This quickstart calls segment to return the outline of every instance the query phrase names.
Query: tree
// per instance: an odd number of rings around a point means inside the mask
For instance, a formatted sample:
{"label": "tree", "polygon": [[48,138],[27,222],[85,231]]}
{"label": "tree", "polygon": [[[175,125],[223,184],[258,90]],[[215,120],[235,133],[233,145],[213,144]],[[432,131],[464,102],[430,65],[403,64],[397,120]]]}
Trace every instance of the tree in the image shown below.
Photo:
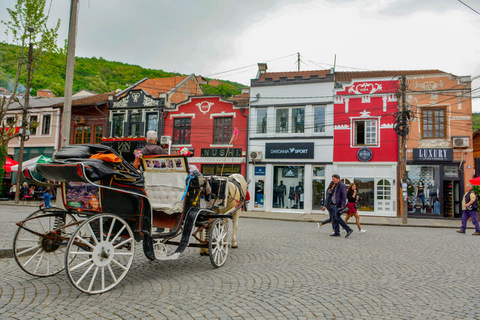
{"label": "tree", "polygon": [[[37,64],[45,53],[57,51],[56,41],[60,24],[60,19],[52,29],[47,27],[48,16],[45,13],[45,8],[46,0],[17,0],[14,9],[6,8],[10,17],[9,21],[1,21],[6,27],[5,33],[17,47],[15,59],[17,64],[12,93],[8,98],[4,96],[0,98],[0,125],[2,125],[0,132],[0,150],[6,150],[9,141],[16,137],[25,138],[25,130],[29,124],[26,122],[29,105],[30,83],[33,78],[34,71]],[[19,103],[23,110],[22,127],[22,133],[16,131],[15,127],[16,121],[7,124],[4,121],[8,111],[14,102]],[[20,77],[25,71],[27,72],[26,89],[24,102],[22,105],[17,96]],[[6,152],[0,152],[0,167],[3,168],[6,160]],[[4,175],[0,175],[0,187],[2,184]],[[27,47],[28,49],[28,61],[27,58]]]}

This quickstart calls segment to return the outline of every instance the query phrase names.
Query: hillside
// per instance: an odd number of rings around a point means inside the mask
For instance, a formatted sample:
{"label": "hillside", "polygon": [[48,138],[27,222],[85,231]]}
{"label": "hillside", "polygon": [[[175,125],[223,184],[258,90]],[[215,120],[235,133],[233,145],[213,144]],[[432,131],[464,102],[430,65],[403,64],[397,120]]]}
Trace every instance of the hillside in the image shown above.
{"label": "hillside", "polygon": [[[133,84],[146,77],[151,78],[157,78],[170,77],[175,75],[175,73],[154,69],[142,68],[141,66],[106,60],[101,57],[85,58],[77,57],[74,76],[73,92],[83,89],[91,90],[98,93],[102,93],[114,91],[118,89],[124,89]],[[64,96],[65,72],[65,66],[66,56],[64,52],[52,54],[44,54],[35,69],[32,81],[32,95],[36,95],[38,89],[50,89],[58,96]],[[0,86],[12,90],[13,88],[13,81],[16,71],[16,54],[18,47],[0,42]],[[240,93],[241,88],[245,86],[236,82],[224,81],[233,86],[232,94]],[[20,81],[22,84],[26,84],[26,72],[23,72]],[[210,88],[209,93],[214,94],[218,94],[222,93]],[[24,86],[19,86],[19,91],[25,90]]]}

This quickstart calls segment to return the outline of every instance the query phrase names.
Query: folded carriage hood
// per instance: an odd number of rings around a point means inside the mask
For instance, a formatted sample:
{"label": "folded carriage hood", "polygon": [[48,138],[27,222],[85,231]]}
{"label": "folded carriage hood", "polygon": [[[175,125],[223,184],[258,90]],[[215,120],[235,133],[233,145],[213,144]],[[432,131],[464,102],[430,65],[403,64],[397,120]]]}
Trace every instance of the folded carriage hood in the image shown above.
{"label": "folded carriage hood", "polygon": [[[108,147],[100,145],[72,145],[61,148],[54,156],[54,161],[43,164],[37,164],[37,172],[48,180],[64,182],[83,182],[113,179],[122,184],[144,188],[144,177],[135,168],[123,159],[121,163],[111,163],[95,159],[88,159],[93,155],[99,153],[112,153],[120,157],[114,150]],[[85,169],[84,171],[85,177],[83,175],[82,164]]]}

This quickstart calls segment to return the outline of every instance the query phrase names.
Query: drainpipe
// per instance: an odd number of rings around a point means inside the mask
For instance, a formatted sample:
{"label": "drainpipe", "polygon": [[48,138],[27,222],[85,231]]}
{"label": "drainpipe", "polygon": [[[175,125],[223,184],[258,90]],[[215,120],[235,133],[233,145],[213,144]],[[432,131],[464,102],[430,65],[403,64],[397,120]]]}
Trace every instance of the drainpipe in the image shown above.
{"label": "drainpipe", "polygon": [[[248,168],[249,162],[248,163],[249,147],[249,118],[247,121],[247,133],[246,142],[247,140],[246,147],[246,163],[245,170],[246,168],[245,175],[245,180],[247,181],[249,180],[247,166]],[[260,98],[260,93],[257,93],[255,97],[256,97],[256,100],[252,100],[249,102],[249,106],[251,106],[251,103],[254,102],[258,102]],[[243,114],[246,118],[247,116],[242,112],[245,110],[241,110],[242,116]],[[250,115],[250,112],[249,113]]]}

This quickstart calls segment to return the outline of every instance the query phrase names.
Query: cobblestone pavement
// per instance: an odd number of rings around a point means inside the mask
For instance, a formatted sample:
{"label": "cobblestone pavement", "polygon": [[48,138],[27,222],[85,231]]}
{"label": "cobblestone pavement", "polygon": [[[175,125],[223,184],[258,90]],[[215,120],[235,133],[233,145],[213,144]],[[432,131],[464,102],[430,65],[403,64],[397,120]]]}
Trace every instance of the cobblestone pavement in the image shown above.
{"label": "cobblestone pavement", "polygon": [[13,259],[0,259],[0,319],[9,319],[213,319],[480,319],[479,298],[480,279],[477,275],[480,258],[478,252],[480,237],[458,234],[453,230],[433,228],[409,228],[370,226],[365,234],[353,233],[347,240],[343,237],[330,237],[330,226],[324,226],[319,232],[312,223],[241,219],[238,235],[240,249],[231,250],[225,266],[215,270],[207,257],[199,256],[198,250],[190,249],[176,261],[149,261],[139,249],[129,273],[117,287],[107,293],[93,296],[81,293],[72,287],[64,272],[49,278],[35,278],[21,271]]}

